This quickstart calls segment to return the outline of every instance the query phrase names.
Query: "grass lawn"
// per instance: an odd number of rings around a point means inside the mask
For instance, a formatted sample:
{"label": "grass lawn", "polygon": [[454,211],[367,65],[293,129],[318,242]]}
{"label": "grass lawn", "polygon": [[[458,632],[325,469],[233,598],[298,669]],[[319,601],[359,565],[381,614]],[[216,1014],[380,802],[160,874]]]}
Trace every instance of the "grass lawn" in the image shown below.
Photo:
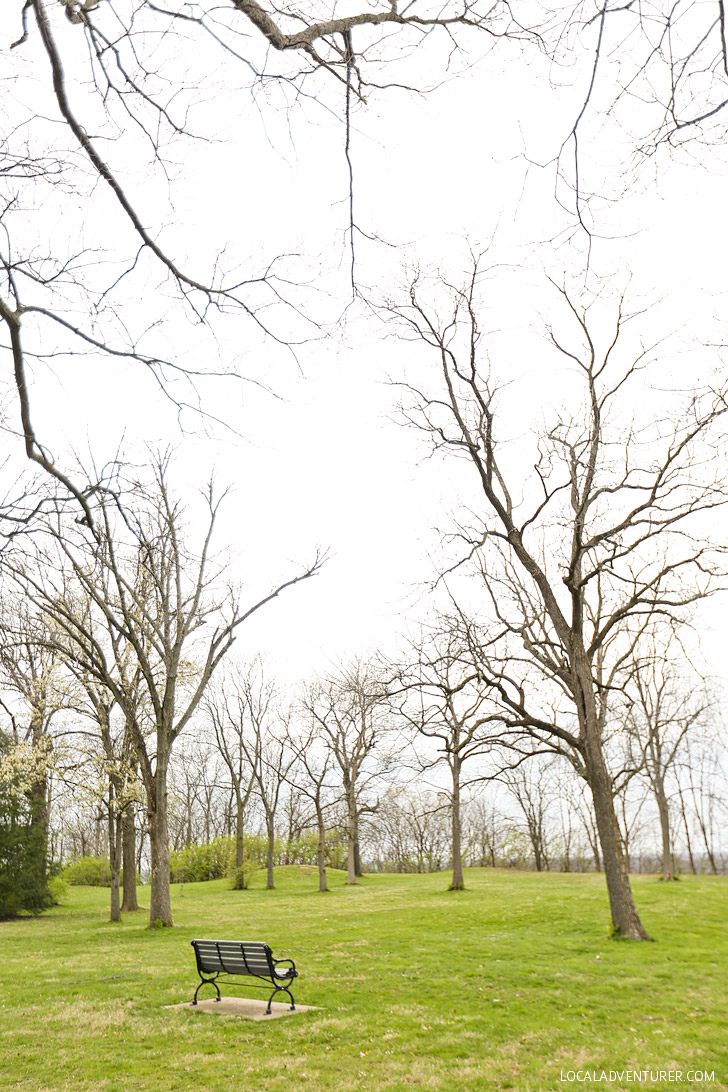
{"label": "grass lawn", "polygon": [[[66,904],[41,917],[0,923],[0,1089],[4,1092],[118,1092],[186,1090],[280,1092],[307,1088],[317,1092],[476,1092],[487,1089],[682,1088],[728,1089],[728,883],[724,878],[688,876],[669,886],[652,877],[636,877],[633,884],[640,913],[655,943],[613,941],[607,935],[608,912],[603,877],[468,870],[465,893],[447,893],[447,876],[368,876],[355,888],[346,888],[343,873],[331,872],[332,892],[319,896],[313,868],[280,868],[275,892],[264,891],[260,875],[249,892],[234,892],[222,881],[173,887],[174,930],[147,931],[145,913],[125,915],[123,924],[108,923],[108,891],[73,887]],[[319,1010],[265,1023],[164,1008],[191,998],[198,980],[189,940],[196,936],[268,940],[277,956],[292,955],[300,972],[295,997]],[[565,1080],[570,1071],[622,1071],[611,1083]],[[628,1080],[626,1071],[681,1071],[683,1081],[665,1079]],[[265,996],[238,978],[222,995]],[[686,1079],[694,1070],[715,1074],[712,1082]]]}

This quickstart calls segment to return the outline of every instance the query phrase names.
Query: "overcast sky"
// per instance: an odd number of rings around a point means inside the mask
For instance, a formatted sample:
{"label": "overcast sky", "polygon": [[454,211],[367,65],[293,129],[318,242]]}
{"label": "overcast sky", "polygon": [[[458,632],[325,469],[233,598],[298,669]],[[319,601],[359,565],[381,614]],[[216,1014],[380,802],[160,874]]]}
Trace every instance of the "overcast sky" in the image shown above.
{"label": "overcast sky", "polygon": [[[398,340],[361,300],[346,308],[349,254],[346,230],[347,174],[340,97],[329,93],[325,105],[306,101],[290,114],[276,102],[228,92],[236,79],[234,70],[219,73],[218,95],[203,87],[194,120],[214,141],[174,146],[174,210],[161,190],[146,193],[146,217],[157,209],[167,237],[203,265],[224,243],[229,257],[260,269],[276,254],[300,254],[289,266],[307,283],[295,296],[302,311],[321,326],[292,355],[242,319],[223,321],[214,350],[194,325],[165,331],[171,356],[188,364],[199,354],[216,354],[270,389],[230,379],[201,380],[198,386],[207,419],[178,411],[136,365],[122,369],[93,357],[34,373],[35,424],[57,455],[91,451],[99,463],[120,451],[131,460],[143,459],[143,445],[175,447],[174,473],[183,489],[215,474],[220,488],[231,487],[219,529],[233,569],[256,589],[278,581],[311,559],[317,546],[330,550],[330,559],[316,580],[294,590],[251,622],[238,642],[245,655],[259,650],[289,679],[392,644],[394,634],[429,610],[423,588],[436,572],[440,537],[463,492],[451,465],[429,458],[422,437],[399,421],[395,381],[417,365],[416,347]],[[559,205],[552,162],[584,89],[578,78],[563,74],[563,88],[552,86],[553,71],[534,53],[525,67],[512,46],[495,59],[477,44],[443,82],[443,49],[425,51],[417,76],[427,96],[390,88],[354,110],[351,151],[354,168],[356,221],[364,234],[356,235],[357,277],[369,301],[398,296],[415,266],[457,279],[467,267],[469,247],[486,248],[498,272],[492,276],[486,327],[493,330],[494,368],[519,385],[523,419],[513,424],[513,436],[559,402],[561,378],[540,336],[558,305],[545,277],[597,287],[609,296],[627,288],[635,307],[648,306],[643,325],[645,342],[675,334],[657,369],[688,388],[720,362],[712,344],[725,339],[728,221],[721,155],[709,149],[647,161],[626,195],[618,181],[593,209],[600,229],[593,241],[574,228],[573,214]],[[592,132],[584,152],[593,180],[604,178],[626,152],[618,131]],[[156,308],[138,277],[128,291],[140,325]],[[43,227],[48,235],[73,231],[50,211]],[[179,383],[172,391],[187,399],[192,393]]]}

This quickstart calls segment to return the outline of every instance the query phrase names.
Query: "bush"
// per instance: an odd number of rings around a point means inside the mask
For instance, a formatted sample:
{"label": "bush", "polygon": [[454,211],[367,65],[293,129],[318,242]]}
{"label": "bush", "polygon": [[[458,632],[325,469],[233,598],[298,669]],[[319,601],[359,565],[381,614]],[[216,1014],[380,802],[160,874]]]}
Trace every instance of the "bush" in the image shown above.
{"label": "bush", "polygon": [[72,886],[110,887],[111,880],[110,875],[110,866],[108,858],[88,856],[77,858],[65,867],[60,874],[63,881]]}
{"label": "bush", "polygon": [[51,897],[54,905],[58,905],[66,900],[68,893],[68,884],[61,874],[51,875],[48,883],[49,891]]}
{"label": "bush", "polygon": [[229,872],[231,857],[234,848],[232,839],[222,836],[210,843],[199,845],[189,845],[178,851],[172,852],[170,860],[170,880],[175,883],[207,881],[224,877]]}
{"label": "bush", "polygon": [[[266,835],[245,833],[243,839],[243,875],[235,864],[235,839],[231,837],[220,837],[209,843],[187,845],[183,849],[172,852],[170,859],[170,878],[172,883],[197,882],[218,879],[228,875],[232,878],[234,889],[244,889],[257,868],[266,867],[268,842]],[[274,840],[273,865],[290,864],[316,864],[318,840],[316,833],[307,832],[297,839],[288,841],[279,837]],[[338,832],[333,832],[327,839],[327,851],[332,867],[342,867],[337,863],[341,858],[345,863],[346,845]]]}
{"label": "bush", "polygon": [[46,856],[47,852],[46,826],[38,810],[43,804],[34,799],[33,790],[37,787],[39,766],[37,754],[24,745],[16,746],[8,736],[0,731],[0,919],[14,917],[23,912],[37,914],[51,906],[54,900],[50,891]]}
{"label": "bush", "polygon": [[6,811],[0,820],[0,919],[14,917],[23,911],[37,914],[53,905],[54,899],[50,891],[45,858],[45,832],[41,826],[33,826],[29,821],[9,822]]}

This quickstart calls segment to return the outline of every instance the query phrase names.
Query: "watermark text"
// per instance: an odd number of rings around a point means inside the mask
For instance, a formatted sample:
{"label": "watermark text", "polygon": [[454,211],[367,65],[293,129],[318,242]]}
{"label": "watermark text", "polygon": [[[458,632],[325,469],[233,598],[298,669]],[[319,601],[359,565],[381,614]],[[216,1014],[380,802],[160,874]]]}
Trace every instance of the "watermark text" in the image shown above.
{"label": "watermark text", "polygon": [[584,1069],[582,1070],[561,1070],[560,1081],[568,1083],[618,1083],[653,1084],[661,1082],[700,1084],[715,1083],[715,1072],[702,1070],[639,1070],[624,1070]]}

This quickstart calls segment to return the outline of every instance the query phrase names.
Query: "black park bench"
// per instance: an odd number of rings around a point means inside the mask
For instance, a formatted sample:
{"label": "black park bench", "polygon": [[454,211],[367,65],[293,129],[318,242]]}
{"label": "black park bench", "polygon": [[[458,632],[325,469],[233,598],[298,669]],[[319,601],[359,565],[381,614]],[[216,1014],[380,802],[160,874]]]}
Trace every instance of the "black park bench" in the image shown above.
{"label": "black park bench", "polygon": [[221,996],[217,981],[220,976],[250,976],[274,985],[274,989],[269,998],[266,1014],[270,1016],[272,999],[280,992],[286,992],[291,1002],[290,1011],[295,1010],[295,1003],[289,986],[298,975],[293,961],[289,959],[273,959],[272,951],[266,943],[258,941],[235,941],[191,940],[197,962],[197,967],[201,980],[196,989],[192,1005],[196,1005],[199,991],[203,985],[212,984],[218,993],[214,1001],[221,1001]]}

